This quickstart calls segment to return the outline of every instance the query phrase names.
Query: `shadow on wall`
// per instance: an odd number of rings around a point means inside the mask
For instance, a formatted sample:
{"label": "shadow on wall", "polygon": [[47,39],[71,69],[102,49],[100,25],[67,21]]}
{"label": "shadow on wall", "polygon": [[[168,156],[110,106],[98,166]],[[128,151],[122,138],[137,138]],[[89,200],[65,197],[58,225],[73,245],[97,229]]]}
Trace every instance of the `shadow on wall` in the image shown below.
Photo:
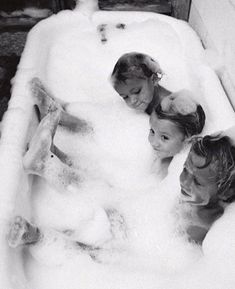
{"label": "shadow on wall", "polygon": [[10,82],[11,78],[15,75],[17,65],[18,65],[20,58],[19,56],[15,55],[11,56],[0,56],[0,120],[1,122],[4,113],[7,109],[10,96],[11,86]]}

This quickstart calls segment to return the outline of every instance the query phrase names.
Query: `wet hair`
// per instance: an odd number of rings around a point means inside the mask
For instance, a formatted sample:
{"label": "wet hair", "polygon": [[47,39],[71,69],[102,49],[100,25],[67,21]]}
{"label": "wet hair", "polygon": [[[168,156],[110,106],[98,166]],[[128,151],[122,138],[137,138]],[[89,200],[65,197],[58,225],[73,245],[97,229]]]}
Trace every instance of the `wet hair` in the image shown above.
{"label": "wet hair", "polygon": [[212,163],[216,164],[217,173],[217,177],[218,197],[225,202],[231,202],[235,201],[235,147],[232,146],[228,137],[226,136],[210,136],[208,135],[204,137],[198,137],[194,139],[191,149],[195,154],[201,157],[205,158],[205,164],[198,168],[204,168],[208,166]]}
{"label": "wet hair", "polygon": [[156,76],[156,79],[160,80],[162,75],[162,72],[158,63],[149,56],[145,54],[136,52],[131,52],[125,54],[120,57],[114,67],[113,71],[111,75],[111,79],[115,88],[119,83],[126,83],[126,80],[129,79],[135,78],[140,79],[147,79],[154,75]]}
{"label": "wet hair", "polygon": [[165,119],[174,122],[182,133],[188,138],[190,137],[201,133],[205,123],[205,114],[203,109],[201,105],[197,105],[196,111],[191,113],[186,114],[182,114],[179,112],[174,111],[170,110],[163,111],[162,108],[161,103],[157,105],[157,106],[154,110],[154,111],[159,119]]}

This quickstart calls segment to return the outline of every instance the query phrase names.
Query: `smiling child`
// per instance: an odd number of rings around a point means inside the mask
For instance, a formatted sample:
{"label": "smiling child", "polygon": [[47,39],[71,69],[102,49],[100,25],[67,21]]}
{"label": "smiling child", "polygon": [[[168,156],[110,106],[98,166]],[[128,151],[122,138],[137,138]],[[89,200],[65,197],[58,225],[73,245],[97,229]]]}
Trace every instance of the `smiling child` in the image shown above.
{"label": "smiling child", "polygon": [[131,52],[123,55],[119,58],[113,70],[111,77],[112,84],[114,88],[123,99],[128,106],[139,111],[143,111],[150,115],[153,109],[161,100],[165,96],[170,94],[171,92],[158,84],[161,79],[163,74],[162,70],[157,62],[149,56],[145,54],[136,52]]}
{"label": "smiling child", "polygon": [[153,111],[150,117],[150,124],[149,141],[153,148],[158,159],[161,160],[160,171],[163,178],[167,173],[167,169],[173,157],[183,149],[185,145],[189,142],[192,136],[197,135],[201,133],[205,123],[205,114],[201,106],[194,100],[190,91],[186,90],[182,90],[171,94],[164,98],[161,102]]}
{"label": "smiling child", "polygon": [[184,168],[180,176],[181,193],[180,202],[182,214],[184,221],[184,229],[188,236],[189,240],[201,244],[213,223],[224,213],[224,209],[232,202],[235,200],[235,148],[232,146],[229,138],[225,136],[206,136],[203,138],[199,138],[194,141],[184,166]]}

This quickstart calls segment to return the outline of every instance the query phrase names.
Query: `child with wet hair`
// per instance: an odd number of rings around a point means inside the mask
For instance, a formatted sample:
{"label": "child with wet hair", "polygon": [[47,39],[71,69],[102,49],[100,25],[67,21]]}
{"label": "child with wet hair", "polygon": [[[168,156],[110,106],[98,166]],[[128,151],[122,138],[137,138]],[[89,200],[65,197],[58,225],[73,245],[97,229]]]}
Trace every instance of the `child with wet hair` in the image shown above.
{"label": "child with wet hair", "polygon": [[113,71],[111,75],[111,81],[114,88],[118,93],[124,100],[128,106],[134,109],[145,112],[150,115],[154,107],[161,101],[163,97],[172,93],[158,84],[164,74],[160,66],[157,61],[156,61],[148,55],[142,53],[136,52],[131,52],[125,54],[120,57],[114,67]]}
{"label": "child with wet hair", "polygon": [[201,244],[214,222],[223,215],[225,208],[230,204],[235,201],[235,147],[231,145],[231,141],[229,137],[221,135],[216,136],[206,136],[202,138],[196,138],[193,143],[185,163],[184,168],[180,176],[181,194],[180,198],[179,213],[183,220],[181,225],[184,232],[186,232],[188,239],[196,243]]}
{"label": "child with wet hair", "polygon": [[205,123],[205,114],[202,106],[195,101],[191,92],[187,90],[181,90],[165,97],[152,112],[150,118],[150,124],[149,141],[153,148],[160,163],[158,174],[162,177],[167,176],[168,167],[174,156],[182,150],[190,141],[192,137],[201,133]]}

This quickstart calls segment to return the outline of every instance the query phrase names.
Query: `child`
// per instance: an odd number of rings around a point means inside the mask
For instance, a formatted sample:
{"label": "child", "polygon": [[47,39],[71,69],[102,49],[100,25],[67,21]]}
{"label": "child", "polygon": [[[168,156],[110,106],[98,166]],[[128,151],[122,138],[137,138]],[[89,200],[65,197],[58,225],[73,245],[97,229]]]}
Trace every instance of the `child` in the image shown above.
{"label": "child", "polygon": [[149,56],[145,54],[134,52],[123,54],[120,58],[119,58],[113,70],[111,77],[112,84],[114,88],[118,93],[125,101],[128,106],[134,109],[145,112],[150,115],[154,107],[161,101],[163,97],[172,93],[163,87],[158,84],[162,77],[163,73],[158,63]]}
{"label": "child", "polygon": [[203,138],[197,138],[192,145],[191,149],[185,162],[183,171],[180,176],[181,193],[180,204],[181,217],[183,218],[183,227],[191,241],[201,244],[213,223],[223,214],[226,207],[235,200],[235,147],[232,146],[229,138],[225,136],[206,136]]}
{"label": "child", "polygon": [[188,143],[191,137],[200,133],[201,133],[205,123],[205,114],[202,107],[194,101],[190,92],[186,90],[183,90],[173,93],[164,98],[161,102],[153,111],[150,117],[150,124],[149,141],[157,155],[160,164],[159,169],[159,173],[162,177],[166,176],[168,167],[173,157],[183,149],[184,145]]}

